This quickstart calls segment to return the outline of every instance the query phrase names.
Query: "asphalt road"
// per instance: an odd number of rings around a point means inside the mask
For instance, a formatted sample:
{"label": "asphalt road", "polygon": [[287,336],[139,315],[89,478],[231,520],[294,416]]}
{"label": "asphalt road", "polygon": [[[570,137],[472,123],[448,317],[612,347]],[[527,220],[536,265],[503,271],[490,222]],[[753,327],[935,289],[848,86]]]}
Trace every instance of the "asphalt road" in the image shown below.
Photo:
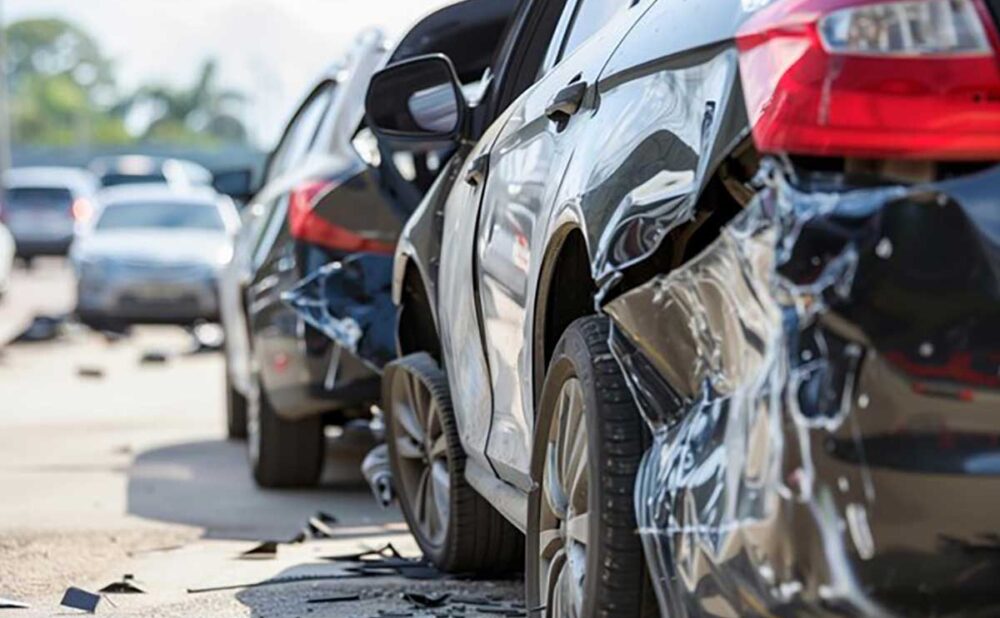
{"label": "asphalt road", "polygon": [[[69,327],[54,341],[8,345],[0,349],[0,597],[29,603],[31,609],[0,610],[0,616],[46,616],[76,613],[58,606],[67,586],[95,591],[129,574],[145,594],[108,594],[98,604],[98,616],[325,616],[432,615],[402,598],[402,592],[451,593],[453,600],[435,615],[478,616],[476,602],[512,607],[522,601],[519,581],[408,580],[398,576],[356,577],[346,571],[344,562],[323,560],[324,556],[348,554],[390,543],[410,557],[419,553],[397,510],[382,510],[374,503],[357,470],[367,446],[366,436],[329,437],[329,454],[322,487],[307,491],[262,491],[255,487],[248,473],[243,444],[225,441],[223,422],[223,363],[220,353],[191,354],[192,340],[180,329],[144,328],[117,342],[78,327]],[[72,276],[62,262],[49,260],[29,272],[17,271],[9,294],[0,303],[0,342],[11,340],[36,315],[65,313],[73,306]],[[239,555],[264,540],[291,540],[318,510],[335,516],[334,538],[279,545],[274,558],[243,560]],[[233,585],[297,575],[338,577],[333,579],[191,594],[188,589]],[[360,601],[312,604],[307,601],[357,594]],[[151,350],[166,355],[165,363],[140,362]]]}

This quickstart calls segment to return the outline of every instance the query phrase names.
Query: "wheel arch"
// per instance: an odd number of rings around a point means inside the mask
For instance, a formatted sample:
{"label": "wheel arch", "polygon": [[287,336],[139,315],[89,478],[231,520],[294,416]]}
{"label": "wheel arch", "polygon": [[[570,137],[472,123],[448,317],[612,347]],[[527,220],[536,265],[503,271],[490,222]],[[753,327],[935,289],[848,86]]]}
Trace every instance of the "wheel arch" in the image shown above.
{"label": "wheel arch", "polygon": [[397,334],[397,349],[400,357],[419,352],[428,352],[440,366],[442,360],[441,346],[436,317],[423,275],[415,261],[408,258],[403,268],[402,282],[399,289]]}

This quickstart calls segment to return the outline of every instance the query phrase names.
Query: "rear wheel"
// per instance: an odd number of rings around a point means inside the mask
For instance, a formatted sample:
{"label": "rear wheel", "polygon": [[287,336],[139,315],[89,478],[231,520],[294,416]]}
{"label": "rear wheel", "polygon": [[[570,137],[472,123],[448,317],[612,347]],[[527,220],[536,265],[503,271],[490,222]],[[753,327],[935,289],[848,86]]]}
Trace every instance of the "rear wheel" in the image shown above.
{"label": "rear wheel", "polygon": [[227,437],[232,440],[243,440],[247,438],[247,414],[248,402],[245,396],[238,391],[232,383],[231,378],[227,367],[225,376],[226,392]]}
{"label": "rear wheel", "polygon": [[388,365],[383,378],[383,404],[386,410],[386,435],[394,484],[408,525],[425,556],[443,571],[469,573],[502,573],[519,569],[523,562],[523,536],[467,483],[464,475],[466,458],[455,423],[446,377],[431,356],[417,352]]}
{"label": "rear wheel", "polygon": [[527,585],[530,607],[544,607],[546,617],[595,616],[635,617],[655,615],[655,601],[647,578],[642,546],[637,531],[634,504],[634,479],[647,442],[647,431],[618,366],[608,347],[609,326],[605,317],[589,317],[578,320],[567,328],[556,348],[542,392],[534,468],[540,479],[540,490],[533,494],[529,504]]}
{"label": "rear wheel", "polygon": [[322,419],[316,416],[296,421],[282,419],[273,407],[262,384],[257,378],[254,391],[248,401],[246,426],[249,458],[254,478],[258,485],[268,488],[283,488],[313,486],[318,482],[322,469],[324,454],[324,435]]}

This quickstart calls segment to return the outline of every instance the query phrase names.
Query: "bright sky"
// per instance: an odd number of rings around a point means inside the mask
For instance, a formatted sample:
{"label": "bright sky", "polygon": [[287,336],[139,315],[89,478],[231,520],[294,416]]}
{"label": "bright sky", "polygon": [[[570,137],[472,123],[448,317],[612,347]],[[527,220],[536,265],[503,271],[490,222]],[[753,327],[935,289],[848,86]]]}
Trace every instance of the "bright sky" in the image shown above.
{"label": "bright sky", "polygon": [[307,88],[364,27],[378,26],[395,39],[414,22],[435,8],[449,4],[449,0],[1,0],[5,22],[27,17],[57,16],[78,23],[98,39],[105,53],[114,60],[121,85],[125,90],[147,81],[181,84],[192,83],[202,60],[210,55],[218,58],[222,84],[245,91],[252,96],[247,119],[261,144],[270,146]]}

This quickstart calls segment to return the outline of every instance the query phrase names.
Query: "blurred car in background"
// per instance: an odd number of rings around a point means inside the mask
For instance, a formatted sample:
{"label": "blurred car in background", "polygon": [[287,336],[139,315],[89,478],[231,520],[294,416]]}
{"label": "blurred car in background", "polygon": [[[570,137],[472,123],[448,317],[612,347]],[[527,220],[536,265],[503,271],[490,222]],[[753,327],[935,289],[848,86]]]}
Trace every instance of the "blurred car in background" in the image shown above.
{"label": "blurred car in background", "polygon": [[163,158],[144,155],[123,155],[117,156],[100,157],[92,161],[88,168],[98,177],[101,187],[110,187],[127,184],[168,184],[175,187],[207,187],[212,185],[213,175],[209,170],[194,162],[173,158]]}
{"label": "blurred car in background", "polygon": [[205,188],[181,190],[163,185],[136,185],[104,190],[98,197],[98,207],[92,222],[81,231],[70,256],[76,272],[78,289],[77,314],[82,322],[96,328],[112,328],[139,323],[191,324],[218,319],[217,279],[220,269],[230,260],[233,237],[239,225],[238,215],[231,199]]}
{"label": "blurred car in background", "polygon": [[10,278],[15,254],[15,246],[13,237],[4,225],[0,222],[0,299],[5,295],[9,287]]}
{"label": "blurred car in background", "polygon": [[[316,483],[323,463],[323,426],[367,417],[380,396],[380,349],[393,354],[394,321],[379,324],[391,345],[375,346],[375,359],[359,353],[358,340],[367,335],[350,322],[347,337],[336,340],[297,313],[287,300],[302,281],[328,264],[343,263],[345,271],[371,277],[355,286],[362,291],[379,290],[390,307],[391,258],[397,236],[453,149],[431,153],[397,153],[381,147],[364,125],[364,97],[371,74],[384,64],[427,53],[448,52],[458,57],[457,68],[463,83],[474,85],[481,81],[515,4],[512,0],[468,0],[435,12],[416,24],[389,55],[384,39],[372,32],[361,36],[347,61],[324,77],[293,117],[267,165],[264,188],[253,199],[244,218],[248,228],[236,250],[236,258],[225,279],[222,311],[227,337],[228,417],[231,437],[246,435],[254,478],[263,486],[298,486]],[[358,293],[358,302],[372,300],[364,293]]]}
{"label": "blurred car in background", "polygon": [[72,242],[77,224],[87,219],[93,213],[93,197],[98,188],[96,177],[84,170],[68,167],[24,167],[8,169],[3,178],[4,192],[0,204],[0,218],[14,237],[17,255],[30,263],[33,258],[39,256],[65,256]]}

